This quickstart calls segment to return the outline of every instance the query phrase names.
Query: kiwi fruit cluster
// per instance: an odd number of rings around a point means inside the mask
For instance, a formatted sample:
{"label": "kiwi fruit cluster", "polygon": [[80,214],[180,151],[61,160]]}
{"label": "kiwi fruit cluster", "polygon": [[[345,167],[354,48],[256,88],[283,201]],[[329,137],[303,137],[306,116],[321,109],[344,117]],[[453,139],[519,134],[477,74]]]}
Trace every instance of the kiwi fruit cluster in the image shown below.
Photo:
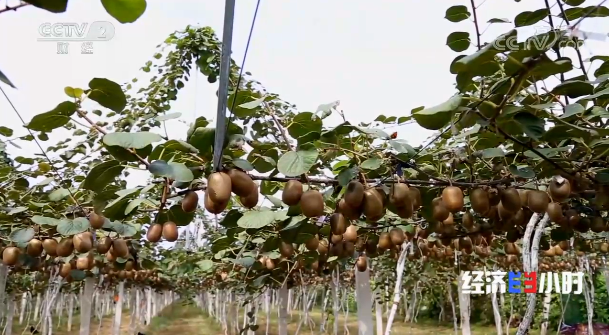
{"label": "kiwi fruit cluster", "polygon": [[305,193],[303,185],[299,180],[289,180],[285,185],[282,194],[282,201],[289,206],[296,206],[300,204],[300,207],[303,215],[309,218],[322,216],[324,213],[324,199],[322,194],[318,190],[308,189]]}
{"label": "kiwi fruit cluster", "polygon": [[214,172],[208,176],[207,181],[208,181],[204,199],[204,205],[206,210],[213,214],[221,214],[226,208],[231,198],[231,193],[237,195],[242,206],[249,209],[253,208],[257,205],[259,198],[258,186],[251,178],[248,174],[238,168],[233,168],[226,171]]}

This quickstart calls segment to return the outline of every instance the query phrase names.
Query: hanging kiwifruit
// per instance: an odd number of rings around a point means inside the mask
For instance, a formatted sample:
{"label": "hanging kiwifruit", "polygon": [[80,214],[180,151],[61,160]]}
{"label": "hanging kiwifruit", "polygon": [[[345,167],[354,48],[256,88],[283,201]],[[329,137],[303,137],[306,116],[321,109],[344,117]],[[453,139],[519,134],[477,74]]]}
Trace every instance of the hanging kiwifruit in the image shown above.
{"label": "hanging kiwifruit", "polygon": [[68,237],[66,238],[62,238],[59,243],[56,249],[57,255],[61,257],[67,257],[71,255],[74,249],[72,238]]}
{"label": "hanging kiwifruit", "polygon": [[397,207],[403,207],[407,205],[411,205],[412,202],[410,198],[409,188],[406,184],[402,183],[394,183],[391,187],[389,194],[389,199],[390,203]]}
{"label": "hanging kiwifruit", "polygon": [[250,176],[244,172],[240,170],[235,168],[236,169],[230,169],[227,174],[230,178],[231,182],[231,186],[232,192],[241,197],[245,197],[249,194],[252,187],[251,185],[254,183]]}
{"label": "hanging kiwifruit", "polygon": [[484,189],[478,188],[471,191],[469,196],[472,209],[476,212],[480,214],[484,214],[484,213],[488,212],[489,208],[490,208],[489,195]]}
{"label": "hanging kiwifruit", "polygon": [[567,179],[560,176],[554,176],[550,182],[548,189],[551,197],[553,201],[558,202],[563,202],[568,199],[571,193],[571,188],[570,183]]}
{"label": "hanging kiwifruit", "polygon": [[92,212],[89,217],[90,226],[94,229],[101,229],[105,223],[106,218],[102,215],[100,215],[94,212]]}
{"label": "hanging kiwifruit", "polygon": [[412,202],[414,211],[418,210],[422,205],[422,199],[421,194],[419,189],[415,187],[409,187],[409,196]]}
{"label": "hanging kiwifruit", "polygon": [[590,229],[592,232],[599,233],[604,231],[605,229],[605,223],[602,217],[596,216],[591,219],[590,225]]}
{"label": "hanging kiwifruit", "polygon": [[294,255],[294,247],[292,243],[281,241],[279,248],[280,254],[284,257],[288,258]]}
{"label": "hanging kiwifruit", "polygon": [[367,260],[365,256],[359,256],[356,262],[356,266],[358,270],[358,271],[362,272],[366,271],[367,267]]}
{"label": "hanging kiwifruit", "polygon": [[436,220],[441,222],[445,220],[449,217],[450,213],[450,212],[447,208],[443,202],[441,198],[437,197],[439,198],[435,198],[432,202],[432,217]]}
{"label": "hanging kiwifruit", "polygon": [[588,231],[590,227],[591,222],[590,221],[587,217],[581,217],[578,223],[574,225],[574,229],[578,231],[583,233]]}
{"label": "hanging kiwifruit", "polygon": [[90,232],[84,232],[74,235],[73,240],[74,249],[78,252],[80,253],[84,253],[90,251],[93,247],[93,240],[92,236]]}
{"label": "hanging kiwifruit", "polygon": [[107,253],[110,249],[112,245],[112,239],[109,237],[107,236],[102,239],[100,239],[97,241],[97,245],[96,247],[97,251],[99,254],[103,254]]}
{"label": "hanging kiwifruit", "polygon": [[552,222],[557,223],[563,220],[564,216],[563,215],[562,208],[560,204],[552,202],[553,203],[549,203],[546,211],[549,217]]}
{"label": "hanging kiwifruit", "polygon": [[228,204],[228,201],[224,202],[218,202],[212,201],[211,197],[209,195],[209,188],[208,188],[205,193],[204,198],[204,205],[207,211],[208,211],[213,214],[219,214],[223,212],[226,208]]}
{"label": "hanging kiwifruit", "polygon": [[214,203],[221,204],[229,201],[231,196],[232,186],[231,179],[229,175],[223,172],[216,172],[211,174],[208,178],[207,193],[209,197]]}
{"label": "hanging kiwifruit", "polygon": [[556,245],[553,247],[555,255],[558,256],[562,256],[564,252],[560,246],[558,245]]}
{"label": "hanging kiwifruit", "polygon": [[390,247],[393,247],[392,241],[390,236],[389,233],[385,232],[384,232],[379,236],[378,247],[378,248],[384,251],[384,250],[388,250],[392,248]]}
{"label": "hanging kiwifruit", "polygon": [[401,246],[404,242],[406,238],[404,231],[400,228],[393,228],[389,233],[392,244],[396,246]]}
{"label": "hanging kiwifruit", "polygon": [[112,253],[115,257],[126,258],[127,258],[129,254],[129,250],[127,244],[127,243],[124,239],[120,238],[113,240],[111,249]]}
{"label": "hanging kiwifruit", "polygon": [[367,220],[373,221],[377,221],[382,218],[385,212],[384,205],[384,195],[380,194],[377,189],[371,188],[364,191],[364,198],[362,207],[363,209],[363,213],[366,217]]}
{"label": "hanging kiwifruit", "polygon": [[[155,243],[159,241],[161,241],[160,240],[162,236],[163,227],[160,223],[156,223],[149,226],[146,237],[149,242]],[[103,252],[99,251],[101,252],[99,253],[105,253]]]}
{"label": "hanging kiwifruit", "polygon": [[245,208],[249,209],[253,208],[258,205],[259,197],[258,187],[256,183],[252,182],[250,185],[251,189],[250,189],[249,193],[244,196],[240,196],[239,199],[241,203]]}
{"label": "hanging kiwifruit", "polygon": [[310,251],[314,251],[318,249],[319,244],[319,240],[317,236],[313,236],[312,238],[308,239],[305,243],[305,247]]}
{"label": "hanging kiwifruit", "polygon": [[509,243],[505,243],[504,248],[505,248],[505,252],[506,254],[517,255],[521,252],[520,251],[517,245],[513,243],[507,242]]}
{"label": "hanging kiwifruit", "polygon": [[289,206],[293,206],[297,205],[300,201],[303,194],[303,186],[301,182],[297,180],[289,180],[285,185],[284,189],[282,193],[282,200],[285,204]]}
{"label": "hanging kiwifruit", "polygon": [[182,210],[187,213],[191,213],[195,211],[197,208],[199,199],[198,194],[194,191],[188,191],[185,195],[183,201],[182,199],[181,207],[182,205]]}
{"label": "hanging kiwifruit", "polygon": [[359,208],[362,204],[364,197],[364,193],[365,189],[363,184],[358,181],[350,181],[347,186],[344,197],[345,203],[352,208]]}
{"label": "hanging kiwifruit", "polygon": [[310,189],[302,194],[300,204],[301,209],[303,214],[307,217],[316,217],[324,215],[324,201],[323,197],[321,193],[315,190]]}
{"label": "hanging kiwifruit", "polygon": [[162,231],[162,235],[164,239],[170,242],[174,242],[178,239],[179,233],[177,226],[174,222],[170,221],[163,223]]}
{"label": "hanging kiwifruit", "polygon": [[395,207],[396,213],[400,218],[402,218],[406,219],[411,218],[414,213],[412,202],[408,203],[404,206],[400,207]]}
{"label": "hanging kiwifruit", "polygon": [[449,214],[448,218],[443,221],[442,220],[442,224],[447,225],[454,225],[454,217],[452,213],[449,213]]}
{"label": "hanging kiwifruit", "polygon": [[36,257],[40,256],[42,254],[43,248],[42,242],[39,240],[34,238],[28,242],[27,249],[27,253],[29,256]]}
{"label": "hanging kiwifruit", "polygon": [[357,226],[353,225],[349,225],[346,230],[343,236],[344,241],[349,242],[353,242],[353,243],[357,242],[358,238],[357,233]]}
{"label": "hanging kiwifruit", "polygon": [[71,267],[70,263],[66,263],[62,264],[59,271],[59,275],[64,278],[65,278],[70,275],[71,269],[72,271],[72,265]]}
{"label": "hanging kiwifruit", "polygon": [[463,209],[464,202],[464,198],[462,190],[458,187],[452,186],[447,186],[442,192],[441,198],[444,204],[449,211],[453,213],[460,211]]}
{"label": "hanging kiwifruit", "polygon": [[547,211],[550,200],[546,192],[542,191],[534,190],[530,190],[528,193],[528,206],[533,212],[538,213],[543,213]]}
{"label": "hanging kiwifruit", "polygon": [[337,244],[343,242],[343,239],[342,235],[337,235],[331,234],[330,241],[333,244]]}
{"label": "hanging kiwifruit", "polygon": [[57,248],[58,244],[56,240],[52,238],[48,238],[48,239],[43,240],[42,245],[47,255],[52,256],[52,257],[57,256]]}
{"label": "hanging kiwifruit", "polygon": [[468,230],[473,227],[474,223],[474,218],[470,211],[468,210],[466,210],[463,215],[462,218],[462,226]]}
{"label": "hanging kiwifruit", "polygon": [[338,212],[344,215],[346,219],[357,220],[361,216],[361,212],[362,210],[361,206],[357,208],[353,208],[346,203],[345,199],[341,199],[338,203],[336,210]]}
{"label": "hanging kiwifruit", "polygon": [[529,190],[521,189],[516,190],[518,191],[521,201],[522,206],[524,207],[528,207],[529,205],[529,196],[530,192]]}
{"label": "hanging kiwifruit", "polygon": [[86,257],[79,257],[76,261],[76,269],[81,270],[88,270],[89,266],[89,261],[88,257],[84,256]]}
{"label": "hanging kiwifruit", "polygon": [[488,195],[489,199],[489,205],[492,206],[497,206],[501,199],[500,192],[497,188],[492,188],[487,190]]}
{"label": "hanging kiwifruit", "polygon": [[21,253],[20,249],[16,247],[9,247],[5,248],[2,254],[2,260],[4,265],[11,266],[16,265],[18,261],[19,256]]}
{"label": "hanging kiwifruit", "polygon": [[331,215],[330,220],[331,232],[335,235],[341,235],[345,233],[347,229],[347,228],[350,224],[346,218],[340,213],[335,213]]}
{"label": "hanging kiwifruit", "polygon": [[515,213],[522,208],[521,198],[517,190],[511,187],[503,190],[500,194],[501,199],[501,203],[505,209],[513,213]]}
{"label": "hanging kiwifruit", "polygon": [[320,239],[322,240],[319,240],[317,251],[318,251],[320,255],[324,255],[328,253],[328,241],[324,239]]}

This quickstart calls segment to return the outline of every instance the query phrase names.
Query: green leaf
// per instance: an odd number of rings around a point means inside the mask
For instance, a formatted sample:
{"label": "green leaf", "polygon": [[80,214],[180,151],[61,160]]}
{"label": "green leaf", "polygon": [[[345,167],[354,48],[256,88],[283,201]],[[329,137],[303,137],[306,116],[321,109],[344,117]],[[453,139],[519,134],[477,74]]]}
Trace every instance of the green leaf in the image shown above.
{"label": "green leaf", "polygon": [[579,6],[587,0],[561,0],[565,3],[571,6]]}
{"label": "green leaf", "polygon": [[46,217],[40,216],[34,216],[31,218],[32,222],[33,222],[39,225],[48,226],[56,226],[59,224],[60,220],[53,218]]}
{"label": "green leaf", "polygon": [[67,93],[65,94],[72,98],[81,98],[84,93],[84,91],[83,90],[79,88],[75,88],[68,86],[64,88],[64,92]]}
{"label": "green leaf", "polygon": [[194,130],[192,135],[188,139],[188,143],[195,147],[203,156],[208,155],[211,157],[213,150],[215,132],[215,128],[209,128],[199,127]]}
{"label": "green leaf", "polygon": [[213,269],[214,264],[213,261],[209,260],[203,260],[196,263],[197,265],[202,271],[207,272]]}
{"label": "green leaf", "polygon": [[171,163],[168,163],[172,170],[172,179],[179,182],[191,182],[194,178],[193,172],[184,164],[182,163],[169,162]]}
{"label": "green leaf", "polygon": [[195,213],[187,213],[183,211],[182,206],[177,204],[170,207],[169,211],[161,213],[158,217],[158,222],[165,222],[170,221],[174,222],[178,226],[184,226],[189,224],[195,218]]}
{"label": "green leaf", "polygon": [[572,103],[574,104],[570,104],[565,107],[565,113],[558,117],[562,118],[566,118],[575,115],[582,114],[585,110],[585,108],[581,105],[577,103]]}
{"label": "green leaf", "polygon": [[540,9],[533,11],[526,11],[522,12],[515,17],[514,22],[516,27],[520,27],[532,25],[538,22],[547,17],[549,13],[547,9],[543,8],[544,9]]}
{"label": "green leaf", "polygon": [[317,118],[313,119],[314,114],[310,112],[303,112],[296,115],[291,123],[288,128],[288,132],[293,138],[297,139],[312,132],[321,132],[322,128],[322,122],[321,118]]}
{"label": "green leaf", "polygon": [[500,148],[488,148],[483,150],[482,151],[482,157],[488,159],[488,158],[503,157],[505,156],[505,152]]}
{"label": "green leaf", "polygon": [[513,40],[517,35],[517,29],[513,29],[505,34],[501,35],[492,42],[487,44],[478,51],[473,54],[465,56],[456,61],[451,68],[456,73],[475,72],[485,63],[494,61],[495,55],[506,50],[499,50],[496,46],[505,46],[507,41]]}
{"label": "green leaf", "polygon": [[50,201],[52,201],[56,202],[61,200],[70,195],[70,191],[64,188],[59,188],[55,190],[48,195]]}
{"label": "green leaf", "polygon": [[609,95],[609,88],[602,90],[595,93],[581,98],[583,100],[590,100],[606,96],[607,95]]}
{"label": "green leaf", "polygon": [[467,7],[463,5],[458,5],[450,7],[446,11],[445,18],[450,21],[453,22],[459,22],[468,19],[471,15],[471,13],[469,12]]}
{"label": "green leaf", "polygon": [[77,105],[70,101],[66,101],[59,104],[51,111],[34,116],[30,122],[28,123],[27,128],[37,131],[49,132],[57,128],[61,127],[65,125],[70,121],[70,117],[75,113],[77,109]]}
{"label": "green leaf", "polygon": [[105,145],[112,146],[118,146],[127,149],[131,148],[138,149],[142,149],[151,144],[162,140],[161,136],[155,133],[147,132],[139,132],[135,133],[125,132],[116,132],[107,134],[103,137],[103,141]]}
{"label": "green leaf", "polygon": [[380,168],[383,162],[383,160],[379,158],[370,158],[362,162],[361,167],[363,169],[371,170],[375,170]]}
{"label": "green leaf", "polygon": [[249,229],[258,229],[270,225],[274,222],[275,218],[274,212],[266,210],[268,211],[249,211],[243,214],[243,216],[237,221],[237,225],[242,228]]}
{"label": "green leaf", "polygon": [[509,171],[514,175],[523,178],[532,179],[530,178],[535,178],[535,172],[528,166],[517,166],[513,164],[509,166]]}
{"label": "green leaf", "polygon": [[567,81],[556,86],[554,88],[551,92],[555,95],[565,95],[571,98],[576,98],[582,96],[588,95],[593,93],[593,85],[587,82],[579,80],[574,80],[572,81]]}
{"label": "green leaf", "polygon": [[113,160],[101,163],[92,168],[86,177],[82,185],[83,189],[91,190],[97,192],[99,192],[105,188],[109,184],[113,181],[120,175],[124,168],[119,161]]}
{"label": "green leaf", "polygon": [[609,16],[609,8],[602,6],[589,6],[587,7],[583,7],[569,8],[564,11],[566,18],[571,21],[578,19],[586,15],[589,17],[605,17]]}
{"label": "green leaf", "polygon": [[134,225],[120,222],[116,221],[111,224],[111,229],[120,235],[124,237],[129,237],[133,236],[137,234],[138,230]]}
{"label": "green leaf", "polygon": [[470,34],[467,32],[453,32],[447,37],[446,44],[451,49],[456,52],[461,52],[467,50],[469,47],[471,42],[470,38]]}
{"label": "green leaf", "polygon": [[85,279],[86,278],[86,274],[85,271],[76,269],[74,269],[70,271],[70,276],[73,280],[77,281],[81,281]]}
{"label": "green leaf", "polygon": [[511,21],[509,19],[505,18],[493,18],[486,22],[491,24],[494,23],[511,23]]}
{"label": "green leaf", "polygon": [[359,171],[360,170],[356,167],[351,167],[353,168],[349,168],[342,171],[338,174],[337,179],[339,181],[339,185],[344,186],[346,186],[350,181],[356,177]]}
{"label": "green leaf", "polygon": [[2,135],[8,137],[12,136],[13,134],[13,130],[10,128],[2,126],[0,126],[0,135]]}
{"label": "green leaf", "polygon": [[101,0],[102,4],[108,13],[120,22],[124,24],[125,23],[130,23],[134,22],[145,12],[147,5],[146,0]]}
{"label": "green leaf", "polygon": [[278,171],[288,177],[292,177],[301,175],[308,172],[312,168],[316,162],[318,157],[318,151],[314,148],[305,150],[291,151],[287,152],[280,157],[277,163],[277,167]]}
{"label": "green leaf", "polygon": [[389,143],[394,149],[400,153],[404,153],[410,155],[408,156],[412,156],[416,154],[416,153],[413,147],[408,144],[405,140],[401,140],[397,139],[399,140],[390,140]]}
{"label": "green leaf", "polygon": [[530,113],[526,112],[519,112],[514,116],[514,120],[519,123],[522,129],[526,135],[538,141],[545,131],[545,121]]}
{"label": "green leaf", "polygon": [[62,220],[57,226],[57,232],[64,236],[72,236],[86,231],[89,229],[90,225],[89,221],[85,218],[77,218],[73,220]]}
{"label": "green leaf", "polygon": [[438,130],[447,125],[450,121],[452,116],[452,112],[458,108],[462,100],[461,96],[457,95],[452,97],[447,101],[439,105],[418,111],[412,114],[418,124],[424,128],[432,130]]}
{"label": "green leaf", "polygon": [[[104,78],[94,78],[89,82],[90,92],[85,92],[89,94],[89,98],[97,102],[102,106],[110,109],[118,113],[122,111],[125,107],[127,102],[125,94],[119,84]],[[123,2],[126,0],[120,0],[118,1],[111,1],[114,2]]]}
{"label": "green leaf", "polygon": [[29,0],[25,2],[27,2],[36,7],[47,10],[48,11],[54,13],[62,13],[66,11],[68,3],[68,0]]}
{"label": "green leaf", "polygon": [[264,101],[265,101],[266,97],[262,97],[255,100],[241,104],[237,107],[248,109],[254,109],[261,105]]}
{"label": "green leaf", "polygon": [[125,207],[124,214],[126,215],[130,214],[130,213],[138,207],[139,207],[139,205],[145,201],[147,200],[143,198],[138,198],[133,200],[132,200],[126,208]]}
{"label": "green leaf", "polygon": [[16,243],[26,243],[33,239],[35,235],[35,232],[33,228],[21,228],[23,229],[18,229],[11,232],[9,238],[12,241]]}
{"label": "green leaf", "polygon": [[14,85],[1,70],[0,72],[0,81],[3,82],[13,88],[17,88]]}
{"label": "green leaf", "polygon": [[169,114],[162,115],[158,115],[160,116],[155,117],[155,120],[160,121],[160,122],[169,120],[176,119],[182,116],[182,113],[178,112]]}
{"label": "green leaf", "polygon": [[8,215],[13,215],[21,213],[27,210],[29,208],[25,207],[20,206],[22,207],[18,207],[11,209],[8,213]]}
{"label": "green leaf", "polygon": [[238,158],[239,159],[234,159],[232,162],[235,166],[245,171],[250,171],[254,170],[254,168],[252,164],[248,161],[247,160]]}

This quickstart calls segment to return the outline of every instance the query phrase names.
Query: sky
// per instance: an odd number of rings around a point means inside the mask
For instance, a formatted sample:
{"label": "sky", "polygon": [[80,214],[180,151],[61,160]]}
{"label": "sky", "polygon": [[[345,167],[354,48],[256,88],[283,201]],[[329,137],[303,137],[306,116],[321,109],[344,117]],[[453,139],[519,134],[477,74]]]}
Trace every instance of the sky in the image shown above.
{"label": "sky", "polygon": [[[464,5],[471,9],[470,1],[453,1],[449,2],[410,0],[391,1],[341,0],[276,1],[262,0],[245,66],[268,90],[297,105],[300,111],[315,111],[318,105],[338,100],[348,120],[354,122],[372,122],[380,113],[389,116],[407,116],[414,107],[439,105],[456,93],[454,77],[448,70],[452,60],[459,54],[446,47],[446,37],[453,31],[470,32],[473,43],[466,53],[475,52],[474,24],[471,19],[454,24],[444,18],[446,9],[452,5]],[[211,26],[221,38],[225,2],[218,0],[198,1],[192,0],[148,1],[148,7],[142,17],[133,24],[122,24],[111,17],[97,0],[79,1],[72,0],[66,13],[54,14],[32,7],[0,14],[0,46],[0,68],[16,86],[17,90],[4,85],[5,90],[27,123],[36,114],[48,111],[67,98],[64,92],[66,86],[86,88],[91,78],[100,77],[123,83],[135,78],[148,78],[140,69],[153,56],[156,47],[171,33],[188,25]],[[110,21],[115,26],[115,37],[110,41],[94,43],[92,55],[80,54],[80,43],[73,42],[67,55],[57,54],[56,43],[37,41],[42,23],[90,23],[95,21]],[[208,84],[204,75],[198,74],[188,82],[172,106],[172,112],[180,112],[187,123],[199,116],[215,119],[217,84]],[[544,1],[525,1],[521,2],[489,0],[483,3],[478,0],[478,17],[483,42],[488,42],[511,28],[513,24],[486,24],[492,18],[505,18],[511,20],[522,11],[540,9]],[[232,58],[241,64],[257,0],[238,0],[236,7]],[[15,129],[15,137],[27,134],[19,119],[5,99],[0,95],[0,124]],[[391,129],[415,147],[434,133],[412,124]],[[580,26],[583,31],[609,32],[609,18],[586,19]],[[594,55],[609,55],[609,42],[590,41],[583,48],[584,58]],[[170,138],[185,139],[187,126],[174,120],[167,123]],[[9,147],[12,155],[31,155],[39,151],[33,142],[17,142],[24,150]],[[129,187],[144,185],[149,174],[135,171],[129,179]],[[70,134],[57,129],[43,146],[64,138]],[[519,30],[519,36],[527,36],[542,26],[541,22],[536,26]],[[601,0],[587,0],[587,6],[597,5]],[[338,125],[338,114],[328,119]],[[0,0],[1,8],[7,0]]]}

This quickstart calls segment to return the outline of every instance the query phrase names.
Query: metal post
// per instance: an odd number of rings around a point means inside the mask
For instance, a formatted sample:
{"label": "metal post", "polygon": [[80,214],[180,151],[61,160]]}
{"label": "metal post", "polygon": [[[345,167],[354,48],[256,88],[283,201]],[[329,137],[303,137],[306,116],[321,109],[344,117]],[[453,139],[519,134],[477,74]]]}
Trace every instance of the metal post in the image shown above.
{"label": "metal post", "polygon": [[213,164],[216,171],[220,169],[222,157],[222,151],[224,143],[226,127],[226,114],[228,95],[229,78],[230,72],[233,29],[235,5],[235,0],[225,0],[225,6],[224,25],[223,29],[222,52],[219,79],[218,106],[214,145],[214,151]]}

